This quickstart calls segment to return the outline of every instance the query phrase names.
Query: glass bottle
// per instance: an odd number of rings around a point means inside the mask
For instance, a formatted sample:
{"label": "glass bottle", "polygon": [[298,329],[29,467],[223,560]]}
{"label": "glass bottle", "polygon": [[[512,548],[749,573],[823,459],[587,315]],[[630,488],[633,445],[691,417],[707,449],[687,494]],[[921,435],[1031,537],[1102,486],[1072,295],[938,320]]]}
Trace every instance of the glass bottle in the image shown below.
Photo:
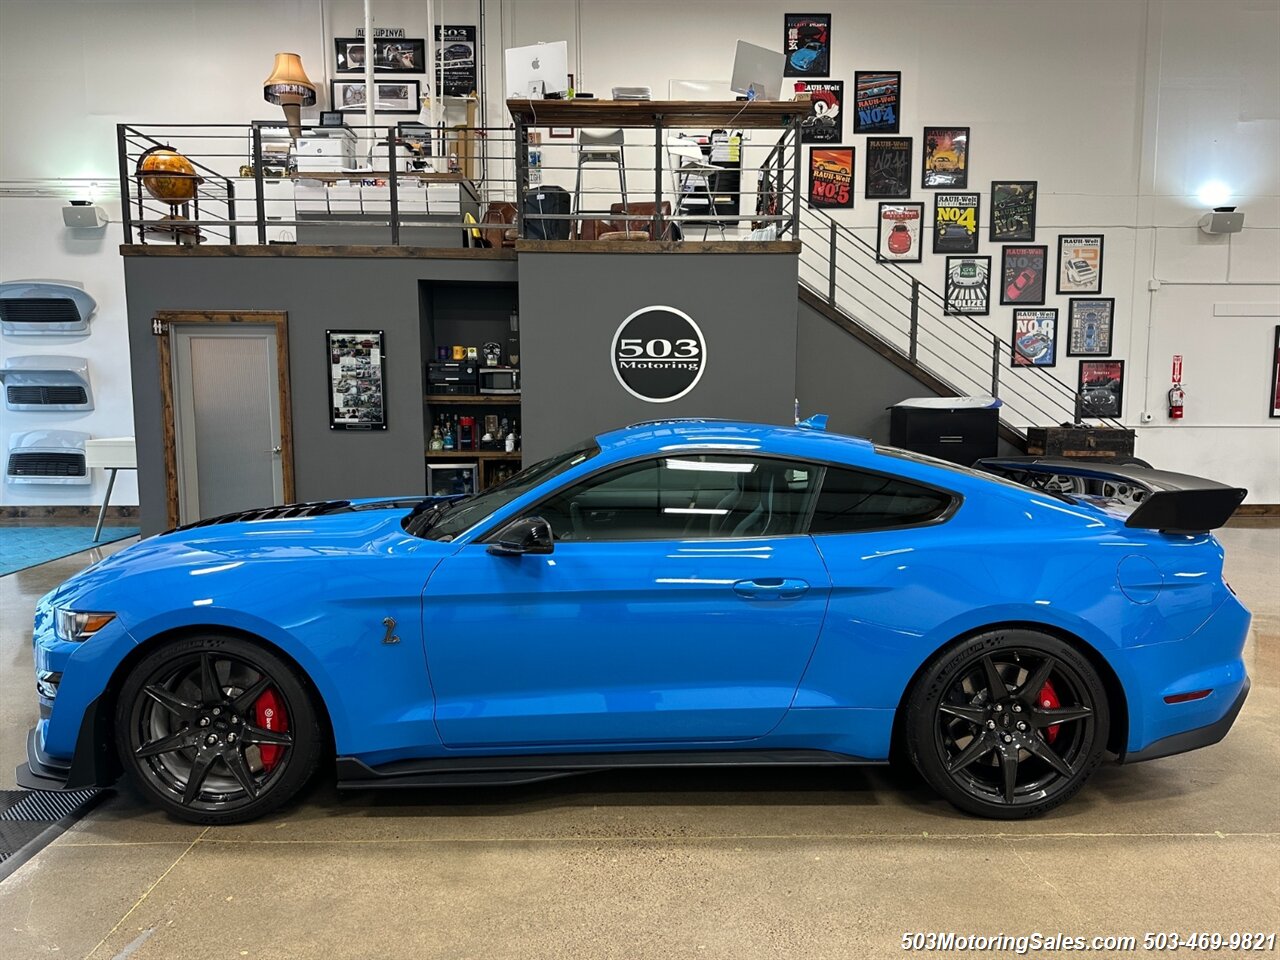
{"label": "glass bottle", "polygon": [[429,446],[431,450],[438,451],[443,449],[443,439],[438,422],[433,428]]}

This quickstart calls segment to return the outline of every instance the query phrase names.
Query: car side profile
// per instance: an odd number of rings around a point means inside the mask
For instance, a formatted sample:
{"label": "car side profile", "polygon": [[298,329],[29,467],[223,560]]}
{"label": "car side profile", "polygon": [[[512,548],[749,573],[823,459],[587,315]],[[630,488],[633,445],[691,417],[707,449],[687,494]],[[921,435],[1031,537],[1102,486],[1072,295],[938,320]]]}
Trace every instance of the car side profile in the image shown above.
{"label": "car side profile", "polygon": [[[1239,488],[1143,468],[1008,457],[975,470],[825,431],[820,416],[793,427],[705,420],[656,421],[606,433],[528,467],[505,483],[468,497],[337,500],[245,511],[154,535],[84,570],[38,602],[33,637],[40,713],[18,781],[45,790],[109,784],[126,771],[158,805],[184,819],[216,825],[254,818],[288,801],[333,753],[342,788],[523,783],[605,768],[886,763],[891,754],[908,758],[941,795],[967,813],[1000,818],[1033,817],[1072,797],[1106,755],[1128,763],[1184,751],[1221,740],[1243,704],[1249,684],[1241,657],[1250,617],[1222,578],[1223,550],[1212,535],[1245,496]],[[1122,504],[1096,491],[1119,476],[1149,492],[1141,502]],[[1055,492],[1062,473],[1078,478],[1075,494]]]}

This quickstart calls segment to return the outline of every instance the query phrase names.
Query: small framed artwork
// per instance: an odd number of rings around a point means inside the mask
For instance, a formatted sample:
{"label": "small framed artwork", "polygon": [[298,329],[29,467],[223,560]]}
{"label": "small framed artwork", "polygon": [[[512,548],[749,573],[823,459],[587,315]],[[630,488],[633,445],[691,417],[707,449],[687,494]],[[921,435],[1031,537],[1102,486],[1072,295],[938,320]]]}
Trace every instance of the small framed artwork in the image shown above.
{"label": "small framed artwork", "polygon": [[935,194],[935,205],[933,248],[934,254],[949,253],[976,253],[978,248],[978,227],[980,212],[980,195],[976,193],[940,193]]}
{"label": "small framed artwork", "polygon": [[1104,239],[1103,235],[1058,235],[1058,269],[1056,293],[1060,295],[1069,294],[1100,294],[1102,289],[1103,247]]}
{"label": "small framed artwork", "polygon": [[330,410],[330,429],[364,431],[388,429],[384,398],[385,380],[385,355],[383,330],[326,330],[329,378]]}
{"label": "small framed artwork", "polygon": [[[374,69],[381,73],[426,73],[425,39],[377,38],[373,41],[374,47]],[[365,69],[367,44],[363,38],[335,38],[335,73],[362,73]]]}
{"label": "small framed artwork", "polygon": [[1114,298],[1071,298],[1069,302],[1067,356],[1090,356],[1109,357],[1112,353]]}
{"label": "small framed artwork", "polygon": [[1045,303],[1047,246],[1041,245],[1018,246],[1010,245],[1002,248],[1001,305],[1041,305]]}
{"label": "small framed artwork", "polygon": [[800,14],[786,13],[784,17],[784,49],[786,58],[784,68],[784,77],[826,77],[830,72],[831,28],[832,14]]}
{"label": "small framed artwork", "polygon": [[855,96],[853,120],[853,130],[855,134],[885,133],[899,133],[900,126],[901,71],[855,71]]}
{"label": "small framed artwork", "polygon": [[548,130],[548,137],[558,139],[573,139],[576,134],[576,129],[572,127],[550,127]]}
{"label": "small framed artwork", "polygon": [[882,203],[878,207],[877,260],[881,262],[922,262],[921,231],[924,207],[922,203]]}
{"label": "small framed artwork", "polygon": [[1014,241],[1033,241],[1035,237],[1036,211],[1038,185],[1037,181],[993,181],[991,185],[991,208],[989,238],[992,243]]}
{"label": "small framed artwork", "polygon": [[923,136],[922,171],[922,187],[927,189],[948,188],[966,189],[968,185],[970,127],[924,127]]}
{"label": "small framed artwork", "polygon": [[948,256],[946,262],[944,313],[951,315],[987,316],[990,311],[991,256],[970,257]]}
{"label": "small framed artwork", "polygon": [[808,203],[810,207],[833,209],[847,209],[854,207],[853,178],[855,147],[820,148],[812,147],[809,151],[809,184]]}
{"label": "small framed artwork", "polygon": [[1041,367],[1052,367],[1056,365],[1058,310],[1053,308],[1023,308],[1014,310],[1011,340],[1011,366],[1016,367],[1036,366]]}
{"label": "small framed artwork", "polygon": [[[420,86],[418,80],[375,80],[375,109],[377,113],[394,114],[416,114],[420,112],[419,92]],[[331,105],[335,111],[355,112],[364,110],[366,101],[365,81],[361,80],[331,80]]]}
{"label": "small framed artwork", "polygon": [[427,496],[473,495],[478,489],[478,462],[444,462],[444,463],[427,463]]}
{"label": "small framed artwork", "polygon": [[1094,418],[1120,418],[1123,407],[1124,375],[1125,360],[1084,360],[1079,363],[1078,385],[1079,416]]}
{"label": "small framed artwork", "polygon": [[913,141],[911,137],[869,137],[866,142],[865,198],[870,199],[905,199],[910,196],[913,171],[912,155]]}
{"label": "small framed artwork", "polygon": [[839,144],[843,139],[843,122],[842,107],[844,100],[844,82],[839,80],[808,81],[807,88],[810,95],[809,113],[800,124],[801,142],[808,144]]}
{"label": "small framed artwork", "polygon": [[1275,342],[1272,360],[1272,380],[1270,393],[1269,418],[1280,418],[1280,324],[1275,328]]}

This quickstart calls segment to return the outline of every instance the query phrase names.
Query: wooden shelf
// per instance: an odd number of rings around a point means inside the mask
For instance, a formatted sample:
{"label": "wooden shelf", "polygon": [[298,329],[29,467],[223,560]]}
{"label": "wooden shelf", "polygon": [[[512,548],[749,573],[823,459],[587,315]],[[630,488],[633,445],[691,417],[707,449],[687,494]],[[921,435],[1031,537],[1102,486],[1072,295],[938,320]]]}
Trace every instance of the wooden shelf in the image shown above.
{"label": "wooden shelf", "polygon": [[424,402],[436,404],[459,405],[520,405],[521,401],[520,395],[424,395]]}
{"label": "wooden shelf", "polygon": [[446,451],[427,450],[424,455],[429,459],[438,459],[451,460],[456,459],[473,460],[520,460],[522,456],[520,450],[509,453],[504,451],[482,450],[458,450]]}

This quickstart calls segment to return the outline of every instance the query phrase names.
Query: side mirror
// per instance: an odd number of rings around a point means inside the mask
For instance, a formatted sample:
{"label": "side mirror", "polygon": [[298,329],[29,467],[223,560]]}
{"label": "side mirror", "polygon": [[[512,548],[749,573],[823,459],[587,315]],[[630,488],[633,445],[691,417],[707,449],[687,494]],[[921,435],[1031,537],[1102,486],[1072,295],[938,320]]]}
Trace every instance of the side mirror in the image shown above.
{"label": "side mirror", "polygon": [[554,536],[549,523],[541,517],[527,517],[513,521],[497,533],[497,539],[489,545],[487,552],[492,555],[505,556],[518,556],[528,554],[546,555],[554,551]]}

